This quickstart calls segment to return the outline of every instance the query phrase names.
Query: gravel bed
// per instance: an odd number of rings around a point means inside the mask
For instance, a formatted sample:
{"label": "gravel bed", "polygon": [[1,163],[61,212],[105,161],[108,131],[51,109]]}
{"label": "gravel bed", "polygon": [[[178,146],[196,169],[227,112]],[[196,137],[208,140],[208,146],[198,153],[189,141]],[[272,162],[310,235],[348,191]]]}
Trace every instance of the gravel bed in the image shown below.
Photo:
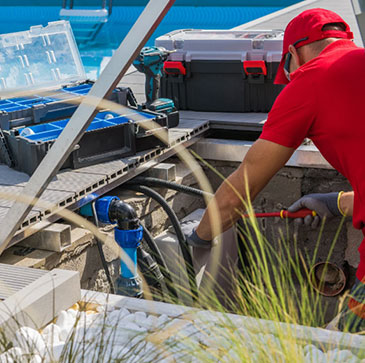
{"label": "gravel bed", "polygon": [[80,312],[76,307],[61,312],[55,320],[40,331],[27,327],[21,327],[11,340],[10,349],[0,355],[0,362],[29,362],[33,363],[48,362],[124,362],[132,363],[149,362],[238,362],[242,361],[263,362],[288,362],[287,356],[296,357],[298,362],[332,362],[365,363],[365,359],[361,359],[349,350],[333,349],[325,352],[313,345],[298,345],[270,334],[254,334],[242,328],[229,327],[209,322],[206,312],[200,316],[196,314],[190,320],[179,318],[171,318],[164,314],[158,316],[141,312],[131,312],[124,308],[120,309],[104,306],[99,306],[94,309]]}

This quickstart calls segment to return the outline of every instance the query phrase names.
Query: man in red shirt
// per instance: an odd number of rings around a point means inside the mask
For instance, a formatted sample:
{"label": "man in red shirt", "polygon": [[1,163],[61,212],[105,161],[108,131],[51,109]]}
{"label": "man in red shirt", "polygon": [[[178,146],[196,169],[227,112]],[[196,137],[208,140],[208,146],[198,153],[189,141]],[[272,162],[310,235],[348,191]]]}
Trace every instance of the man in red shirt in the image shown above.
{"label": "man in red shirt", "polygon": [[[356,228],[365,230],[365,174],[364,149],[365,122],[364,118],[365,86],[365,51],[352,42],[353,36],[348,25],[339,15],[325,9],[312,9],[303,12],[290,22],[285,31],[283,45],[283,56],[274,82],[287,85],[277,98],[265,124],[261,135],[251,148],[240,166],[220,187],[214,196],[220,213],[223,232],[240,218],[240,213],[244,209],[242,199],[246,199],[246,184],[252,200],[259,193],[280,168],[284,166],[295,150],[306,138],[310,138],[330,164],[347,178],[353,187],[353,192],[310,196],[315,202],[314,208],[320,217],[335,215],[340,215],[340,211],[345,212],[349,215],[353,212],[353,223]],[[210,224],[210,216],[215,208],[210,204],[196,230],[187,239],[190,245],[209,248],[214,237]],[[365,241],[359,248],[361,260],[357,273],[358,283],[357,291],[361,291],[354,300],[357,307],[355,313],[356,317],[365,319],[365,285],[359,281],[365,282]],[[309,207],[308,198],[294,204],[291,209],[295,210],[302,207]],[[364,319],[359,323],[351,324],[351,331],[365,330]],[[308,221],[314,224],[318,223],[318,219]]]}

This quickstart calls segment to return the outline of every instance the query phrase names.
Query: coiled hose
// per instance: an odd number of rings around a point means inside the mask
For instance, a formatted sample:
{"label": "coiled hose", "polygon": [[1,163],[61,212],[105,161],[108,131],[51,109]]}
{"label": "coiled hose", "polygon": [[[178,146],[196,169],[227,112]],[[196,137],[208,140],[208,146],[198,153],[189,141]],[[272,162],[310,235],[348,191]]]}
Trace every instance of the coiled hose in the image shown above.
{"label": "coiled hose", "polygon": [[158,193],[152,189],[146,186],[140,185],[136,185],[131,183],[127,183],[122,185],[126,189],[132,190],[143,194],[153,199],[162,206],[165,212],[168,216],[175,230],[176,235],[178,239],[179,244],[185,264],[187,272],[191,294],[194,302],[197,301],[198,295],[197,285],[195,276],[195,272],[193,266],[192,257],[188,246],[186,240],[185,236],[182,231],[179,221],[174,211],[170,207],[164,198]]}

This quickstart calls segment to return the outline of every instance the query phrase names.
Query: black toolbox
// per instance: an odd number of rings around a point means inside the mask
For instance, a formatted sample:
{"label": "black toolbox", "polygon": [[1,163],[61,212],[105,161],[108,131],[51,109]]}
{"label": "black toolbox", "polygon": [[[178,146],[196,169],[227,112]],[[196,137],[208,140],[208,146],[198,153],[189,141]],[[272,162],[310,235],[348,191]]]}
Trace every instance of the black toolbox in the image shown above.
{"label": "black toolbox", "polygon": [[268,31],[252,30],[239,31],[227,30],[177,30],[156,39],[155,45],[170,50],[175,50],[164,64],[164,74],[161,81],[161,97],[166,97],[172,99],[178,109],[183,110],[226,112],[268,112],[284,86],[273,84],[274,79],[280,62],[282,51],[283,31],[279,30]]}

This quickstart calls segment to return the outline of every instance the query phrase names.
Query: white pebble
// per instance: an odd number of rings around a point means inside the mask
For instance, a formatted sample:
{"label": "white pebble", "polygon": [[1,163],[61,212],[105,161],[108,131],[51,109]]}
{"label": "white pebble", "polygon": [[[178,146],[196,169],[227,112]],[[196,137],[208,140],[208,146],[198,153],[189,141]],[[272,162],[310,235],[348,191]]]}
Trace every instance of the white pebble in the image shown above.
{"label": "white pebble", "polygon": [[135,318],[135,322],[140,325],[140,323],[143,323],[147,318],[147,316],[145,312],[138,312],[134,313]]}
{"label": "white pebble", "polygon": [[112,348],[112,350],[108,352],[106,352],[104,359],[107,359],[103,361],[110,363],[110,361],[115,360],[122,360],[123,357],[128,354],[130,349],[126,347],[123,345],[114,345],[113,343]]}
{"label": "white pebble", "polygon": [[145,332],[146,330],[147,329],[140,326],[135,323],[131,322],[127,322],[124,326],[124,329],[138,332]]}
{"label": "white pebble", "polygon": [[0,355],[0,363],[11,363],[15,362],[13,358],[7,353],[9,352],[6,352]]}
{"label": "white pebble", "polygon": [[111,328],[104,330],[104,336],[103,334],[104,344],[111,345],[109,344],[115,345],[124,346],[128,344],[129,346],[131,344],[131,340],[135,337],[141,333],[135,329],[142,329],[138,326],[136,325],[131,327],[134,328],[134,329],[123,328],[123,329],[119,328],[115,329],[116,328]]}
{"label": "white pebble", "polygon": [[117,309],[114,306],[110,305],[99,305],[96,309],[99,313],[103,313],[107,312],[109,313]]}
{"label": "white pebble", "polygon": [[43,330],[42,334],[41,334],[47,346],[48,345],[54,345],[59,343],[60,339],[61,328],[58,325],[51,323]]}
{"label": "white pebble", "polygon": [[42,359],[40,355],[35,355],[27,362],[30,363],[42,363]]}
{"label": "white pebble", "polygon": [[337,357],[336,357],[339,362],[346,362],[354,357],[354,356],[351,351],[347,350],[344,350],[340,351]]}
{"label": "white pebble", "polygon": [[0,355],[0,362],[3,363],[10,363],[17,362],[15,363],[21,362],[23,353],[22,349],[19,347],[14,347],[8,350],[4,353]]}
{"label": "white pebble", "polygon": [[330,362],[347,362],[354,358],[355,358],[351,351],[347,350],[341,350],[336,348],[327,352],[327,359],[330,360],[332,361]]}
{"label": "white pebble", "polygon": [[130,313],[127,309],[117,309],[107,314],[106,317],[105,321],[106,325],[110,325],[114,326],[121,323],[122,319],[124,321],[134,321],[134,315]]}
{"label": "white pebble", "polygon": [[60,360],[65,344],[64,343],[60,343],[55,345],[54,345],[50,351],[50,352],[52,359],[52,360],[56,361],[56,362]]}
{"label": "white pebble", "polygon": [[229,360],[232,361],[237,362],[241,361],[241,359],[238,353],[235,349],[231,348],[228,352]]}
{"label": "white pebble", "polygon": [[27,327],[23,327],[16,331],[14,340],[13,341],[13,346],[17,346],[21,348],[25,353],[34,353],[38,354],[43,355],[46,347],[43,339],[39,332],[31,328]]}
{"label": "white pebble", "polygon": [[164,325],[169,319],[169,317],[165,314],[160,315],[158,318],[158,322],[157,320],[158,325]]}
{"label": "white pebble", "polygon": [[311,350],[316,350],[318,349],[315,345],[311,344],[309,344],[303,347],[303,354],[306,355],[307,353],[313,351]]}
{"label": "white pebble", "polygon": [[[134,314],[130,314],[128,315],[123,317],[122,320],[120,320],[121,323],[124,324],[129,322],[133,322],[135,321],[135,317]],[[115,321],[114,324],[116,324],[119,322],[117,321]]]}
{"label": "white pebble", "polygon": [[313,349],[306,354],[305,355],[305,361],[308,362],[322,363],[327,362],[327,358],[325,354],[320,350],[316,348],[317,349]]}
{"label": "white pebble", "polygon": [[141,321],[138,322],[139,325],[147,329],[151,329],[155,327],[157,327],[158,322],[158,318],[156,316],[150,315],[145,320]]}
{"label": "white pebble", "polygon": [[73,326],[66,326],[62,328],[61,329],[59,335],[59,340],[62,342],[66,341],[70,335],[73,329]]}
{"label": "white pebble", "polygon": [[75,319],[76,319],[77,315],[78,315],[78,311],[74,309],[69,309],[68,311],[67,309],[67,314],[71,317]]}
{"label": "white pebble", "polygon": [[69,314],[65,311],[61,311],[58,316],[56,321],[56,325],[58,325],[61,329],[65,327],[66,326],[68,321],[69,321]]}
{"label": "white pebble", "polygon": [[360,363],[364,361],[365,360],[360,361],[358,357],[355,357],[353,354],[352,358],[351,358],[347,360],[346,359],[346,363]]}

